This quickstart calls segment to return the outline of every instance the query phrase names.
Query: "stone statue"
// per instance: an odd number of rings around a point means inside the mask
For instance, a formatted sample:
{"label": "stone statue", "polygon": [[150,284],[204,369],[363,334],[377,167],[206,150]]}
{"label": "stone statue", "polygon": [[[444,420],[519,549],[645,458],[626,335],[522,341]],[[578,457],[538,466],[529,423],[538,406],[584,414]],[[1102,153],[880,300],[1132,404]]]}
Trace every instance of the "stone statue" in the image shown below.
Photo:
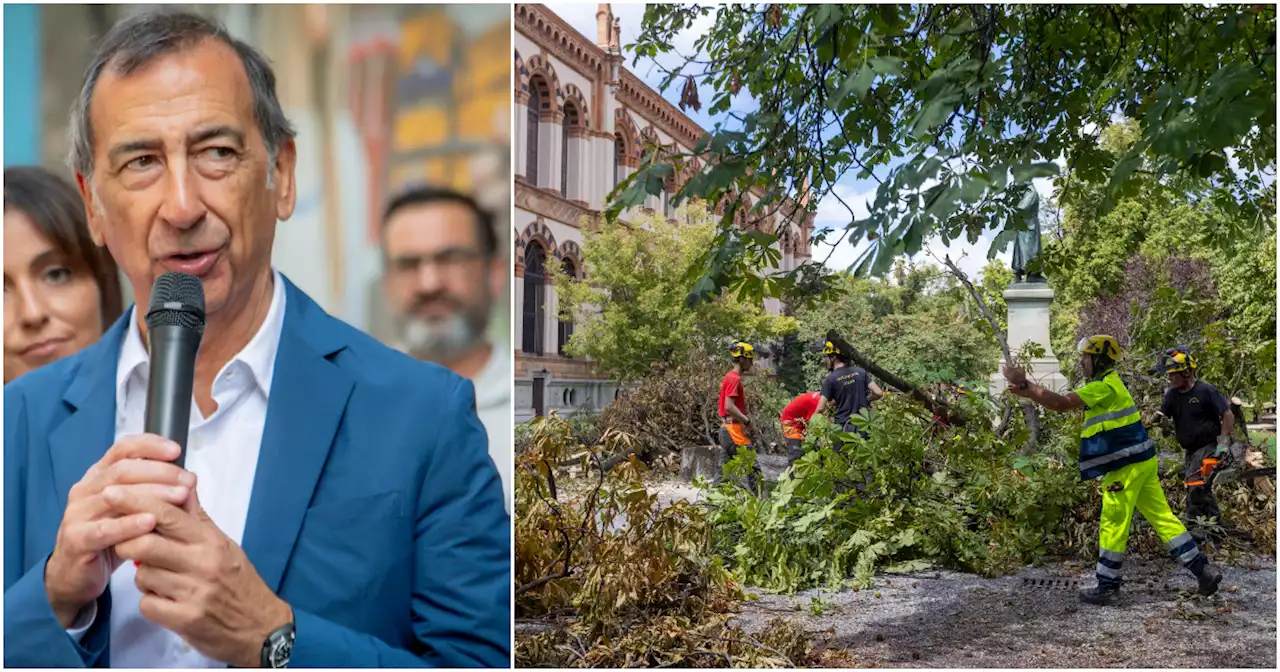
{"label": "stone statue", "polygon": [[1041,273],[1039,264],[1041,252],[1041,231],[1038,207],[1031,217],[1031,224],[1029,228],[1016,234],[1012,256],[1012,266],[1015,276],[1015,284],[1032,283],[1044,283],[1045,279]]}

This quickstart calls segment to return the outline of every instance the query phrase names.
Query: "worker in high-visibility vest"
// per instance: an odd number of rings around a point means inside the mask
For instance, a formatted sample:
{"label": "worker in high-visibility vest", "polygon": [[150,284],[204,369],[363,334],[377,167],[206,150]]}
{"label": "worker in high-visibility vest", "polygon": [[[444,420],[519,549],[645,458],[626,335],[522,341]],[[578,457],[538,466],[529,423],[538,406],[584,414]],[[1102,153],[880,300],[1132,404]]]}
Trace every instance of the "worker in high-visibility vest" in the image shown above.
{"label": "worker in high-visibility vest", "polygon": [[1079,470],[1083,480],[1102,477],[1102,506],[1098,562],[1096,566],[1097,586],[1080,592],[1082,601],[1092,604],[1111,604],[1118,600],[1122,582],[1121,570],[1135,507],[1155,530],[1174,558],[1197,577],[1201,595],[1213,595],[1221,581],[1222,573],[1209,562],[1183,524],[1171,511],[1160,483],[1154,442],[1149,438],[1133,399],[1114,367],[1120,356],[1119,342],[1112,336],[1097,335],[1083,338],[1076,347],[1087,383],[1066,395],[1054,393],[1029,380],[1021,368],[1008,366],[1003,369],[1013,394],[1029,399],[1050,410],[1064,412],[1084,408],[1084,418],[1079,457]]}

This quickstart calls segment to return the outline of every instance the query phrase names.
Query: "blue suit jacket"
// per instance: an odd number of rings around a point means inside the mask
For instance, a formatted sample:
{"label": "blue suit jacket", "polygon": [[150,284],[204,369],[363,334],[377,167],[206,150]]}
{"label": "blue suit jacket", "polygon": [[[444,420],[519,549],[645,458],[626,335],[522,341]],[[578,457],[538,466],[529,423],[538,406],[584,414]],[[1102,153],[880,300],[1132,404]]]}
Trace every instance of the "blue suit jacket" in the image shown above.
{"label": "blue suit jacket", "polygon": [[[510,666],[510,528],[499,477],[487,450],[486,433],[477,416],[473,384],[439,366],[417,362],[327,314],[292,284],[286,281],[287,305],[242,547],[264,581],[294,609],[297,630],[292,667]],[[122,317],[95,346],[23,376],[4,387],[4,665],[27,667],[108,665],[110,590],[99,600],[96,623],[78,645],[58,623],[44,592],[43,569],[56,538],[69,490],[114,441],[116,365],[126,326]]]}

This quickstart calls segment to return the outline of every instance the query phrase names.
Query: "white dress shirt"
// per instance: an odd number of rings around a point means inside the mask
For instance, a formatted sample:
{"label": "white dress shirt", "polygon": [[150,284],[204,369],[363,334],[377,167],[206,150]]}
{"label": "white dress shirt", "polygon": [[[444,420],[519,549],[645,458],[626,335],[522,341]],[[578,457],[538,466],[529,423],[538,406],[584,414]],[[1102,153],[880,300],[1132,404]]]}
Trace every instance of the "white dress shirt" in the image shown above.
{"label": "white dress shirt", "polygon": [[[204,418],[193,398],[185,468],[197,475],[197,492],[202,507],[222,532],[239,545],[244,530],[267,412],[275,360],[284,321],[286,299],[283,280],[277,271],[273,271],[274,288],[269,310],[262,326],[240,353],[224,366],[213,383],[213,396],[218,408],[209,418]],[[172,632],[146,620],[139,612],[140,592],[135,584],[135,565],[127,561],[109,578],[112,603],[110,618],[110,667],[151,667],[176,668],[199,667],[223,667],[224,663],[205,657]],[[134,320],[135,306],[128,316],[130,326],[122,345],[117,367],[116,438],[143,433],[150,359]],[[96,618],[96,602],[78,618],[69,633],[79,641]]]}
{"label": "white dress shirt", "polygon": [[511,369],[511,349],[506,344],[495,344],[485,367],[471,379],[475,389],[478,415],[486,430],[490,454],[501,477],[507,512],[511,514],[513,482],[513,451],[512,410],[510,406],[512,380]]}

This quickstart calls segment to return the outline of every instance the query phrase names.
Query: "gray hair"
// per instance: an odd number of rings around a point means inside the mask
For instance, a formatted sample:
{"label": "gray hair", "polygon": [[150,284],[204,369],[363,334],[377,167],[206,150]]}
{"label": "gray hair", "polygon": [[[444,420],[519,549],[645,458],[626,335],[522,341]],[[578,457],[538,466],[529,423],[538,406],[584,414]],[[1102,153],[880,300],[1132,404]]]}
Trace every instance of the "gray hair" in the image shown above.
{"label": "gray hair", "polygon": [[[69,162],[73,170],[87,177],[92,175],[94,155],[89,111],[95,86],[108,65],[118,75],[127,76],[136,72],[159,57],[179,52],[208,39],[221,41],[235,51],[244,67],[252,90],[254,116],[267,149],[269,164],[273,164],[281,146],[297,134],[284,114],[276,94],[275,76],[266,58],[252,47],[233,37],[216,21],[188,12],[160,12],[139,15],[117,23],[100,41],[86,73],[83,85],[71,113],[70,136],[71,151]],[[268,167],[268,187],[272,186],[274,172]]]}

